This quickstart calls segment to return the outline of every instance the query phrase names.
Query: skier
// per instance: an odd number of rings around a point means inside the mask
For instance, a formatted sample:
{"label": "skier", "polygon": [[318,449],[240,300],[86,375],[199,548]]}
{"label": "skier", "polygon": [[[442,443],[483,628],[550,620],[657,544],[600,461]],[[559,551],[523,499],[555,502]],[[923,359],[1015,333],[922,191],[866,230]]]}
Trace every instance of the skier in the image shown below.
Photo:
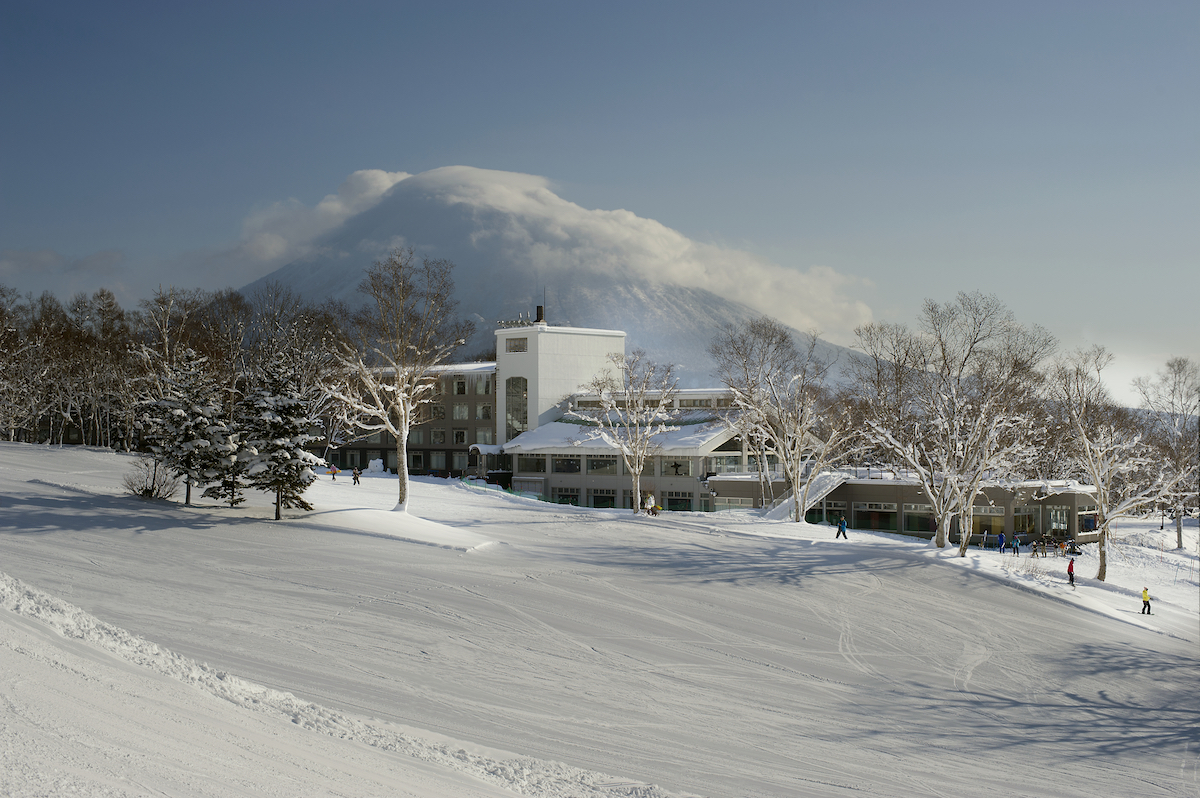
{"label": "skier", "polygon": [[360,480],[361,472],[356,466],[352,471],[352,476],[353,484],[357,485],[360,484]]}
{"label": "skier", "polygon": [[1069,580],[1070,587],[1075,588],[1074,563],[1074,557],[1069,562],[1067,568],[1067,573]]}
{"label": "skier", "polygon": [[339,474],[339,470],[335,465],[331,464],[328,472],[331,476],[332,481],[336,481],[336,476],[338,472]]}
{"label": "skier", "polygon": [[1015,533],[1011,545],[1014,558],[1019,556],[1019,547],[1020,543]]}
{"label": "skier", "polygon": [[998,549],[1002,555],[1006,547],[1006,539],[1004,533],[1000,532],[998,539]]}
{"label": "skier", "polygon": [[847,525],[846,519],[843,514],[838,523],[838,527],[835,539],[839,537],[849,540],[846,533]]}
{"label": "skier", "polygon": [[1140,614],[1151,614],[1150,594],[1145,586],[1142,592],[1143,607]]}

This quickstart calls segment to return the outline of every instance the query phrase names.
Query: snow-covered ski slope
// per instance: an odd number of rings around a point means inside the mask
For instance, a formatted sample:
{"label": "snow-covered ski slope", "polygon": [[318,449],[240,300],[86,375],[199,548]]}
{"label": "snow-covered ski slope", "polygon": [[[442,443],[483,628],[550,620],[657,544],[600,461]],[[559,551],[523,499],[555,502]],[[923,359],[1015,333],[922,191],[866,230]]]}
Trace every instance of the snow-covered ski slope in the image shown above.
{"label": "snow-covered ski slope", "polygon": [[[263,495],[236,509],[137,501],[118,488],[130,458],[106,452],[0,444],[0,795],[58,795],[767,796],[1200,795],[1200,649],[1195,522],[1186,527],[1187,554],[1173,552],[1174,531],[1148,522],[1121,530],[1106,586],[1094,583],[1094,552],[1077,559],[1078,590],[1065,585],[1065,561],[978,553],[962,560],[905,538],[850,531],[850,541],[834,541],[833,530],[736,514],[666,514],[654,520],[621,512],[555,506],[437,480],[415,479],[411,518],[384,511],[395,504],[395,481],[381,478],[322,480],[308,493],[318,509],[275,522]],[[1154,595],[1154,616],[1139,615],[1143,585]]]}

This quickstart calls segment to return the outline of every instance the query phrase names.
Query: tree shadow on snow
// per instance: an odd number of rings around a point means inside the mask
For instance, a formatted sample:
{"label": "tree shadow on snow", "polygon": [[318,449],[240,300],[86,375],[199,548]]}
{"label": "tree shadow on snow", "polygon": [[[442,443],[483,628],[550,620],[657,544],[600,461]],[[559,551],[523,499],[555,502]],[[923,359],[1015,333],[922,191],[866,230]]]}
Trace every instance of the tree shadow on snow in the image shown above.
{"label": "tree shadow on snow", "polygon": [[[102,531],[140,533],[173,529],[199,530],[264,522],[265,518],[230,516],[226,507],[202,505],[189,507],[171,501],[147,500],[132,496],[106,496],[87,493],[85,498],[46,496],[23,497],[15,501],[9,500],[0,511],[0,535],[45,535],[67,531]],[[15,510],[21,522],[21,527],[5,524],[5,510]]]}
{"label": "tree shadow on snow", "polygon": [[722,546],[674,542],[660,546],[650,544],[566,547],[559,555],[594,565],[632,571],[655,572],[673,580],[686,579],[701,583],[725,583],[739,585],[765,583],[799,586],[806,580],[828,577],[834,585],[842,581],[847,589],[859,590],[861,578],[927,567],[921,560],[898,553],[873,551],[859,547],[838,548],[806,541],[790,541],[782,543],[769,539],[742,541],[722,537]]}
{"label": "tree shadow on snow", "polygon": [[1162,652],[1128,645],[1096,643],[1077,646],[1066,661],[1057,660],[1042,673],[1030,676],[1029,688],[1008,693],[995,690],[944,691],[934,694],[899,699],[913,724],[931,746],[959,747],[965,738],[983,742],[989,753],[1045,746],[1067,758],[1110,758],[1134,755],[1161,756],[1170,752],[1195,752],[1200,746],[1200,694],[1195,689],[1196,660],[1191,654]]}

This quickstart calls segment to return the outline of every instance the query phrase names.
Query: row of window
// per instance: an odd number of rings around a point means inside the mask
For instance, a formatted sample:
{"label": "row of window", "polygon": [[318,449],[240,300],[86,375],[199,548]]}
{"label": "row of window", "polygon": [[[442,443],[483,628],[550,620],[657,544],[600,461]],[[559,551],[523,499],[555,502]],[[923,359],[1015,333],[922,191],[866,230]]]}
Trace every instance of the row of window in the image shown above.
{"label": "row of window", "polygon": [[469,457],[467,451],[454,451],[450,452],[434,450],[429,452],[417,451],[408,453],[408,466],[410,471],[422,471],[426,470],[439,471],[447,470],[447,462],[451,463],[448,470],[465,471],[469,466]]}
{"label": "row of window", "polygon": [[[451,416],[453,420],[469,420],[472,416],[469,403],[452,403],[451,408]],[[446,419],[446,406],[439,404],[425,405],[427,416],[421,421],[438,420]],[[474,418],[478,420],[492,421],[493,416],[491,403],[480,403],[475,405]]]}
{"label": "row of window", "polygon": [[[585,474],[599,476],[613,476],[624,473],[628,473],[621,458],[613,456],[590,456],[518,455],[516,459],[516,469],[518,473],[528,473]],[[692,458],[668,458],[654,458],[648,463],[647,476],[653,475],[655,468],[654,461],[659,461],[658,476],[692,476],[694,472]]]}
{"label": "row of window", "polygon": [[[489,427],[477,427],[474,431],[474,440],[469,442],[468,437],[469,430],[465,428],[452,428],[448,430],[444,428],[435,428],[429,429],[429,444],[434,445],[446,444],[461,445],[467,445],[471,443],[490,445],[494,443],[494,430]],[[425,445],[425,429],[410,429],[407,446],[418,446]]]}
{"label": "row of window", "polygon": [[[492,391],[492,377],[488,375],[474,378],[474,393],[477,395],[491,395]],[[468,395],[468,381],[465,377],[457,376],[450,379],[450,390],[452,395],[461,396]],[[440,380],[436,387],[436,395],[440,395],[443,391],[443,384]]]}

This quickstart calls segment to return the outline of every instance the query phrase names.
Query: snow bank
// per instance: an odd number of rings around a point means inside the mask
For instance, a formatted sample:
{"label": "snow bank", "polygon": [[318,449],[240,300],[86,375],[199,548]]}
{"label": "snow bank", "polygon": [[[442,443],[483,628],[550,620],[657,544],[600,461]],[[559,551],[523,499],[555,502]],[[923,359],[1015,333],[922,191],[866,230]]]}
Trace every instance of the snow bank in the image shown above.
{"label": "snow bank", "polygon": [[83,641],[128,662],[195,687],[245,709],[277,717],[302,728],[337,738],[408,756],[465,774],[519,794],[555,798],[598,796],[627,796],[631,798],[666,798],[685,794],[668,792],[656,787],[561,764],[524,757],[499,758],[470,751],[448,740],[437,740],[411,734],[392,724],[353,717],[298,699],[292,694],[267,688],[189,659],[97,619],[70,604],[0,572],[0,608],[39,621],[66,638]]}

